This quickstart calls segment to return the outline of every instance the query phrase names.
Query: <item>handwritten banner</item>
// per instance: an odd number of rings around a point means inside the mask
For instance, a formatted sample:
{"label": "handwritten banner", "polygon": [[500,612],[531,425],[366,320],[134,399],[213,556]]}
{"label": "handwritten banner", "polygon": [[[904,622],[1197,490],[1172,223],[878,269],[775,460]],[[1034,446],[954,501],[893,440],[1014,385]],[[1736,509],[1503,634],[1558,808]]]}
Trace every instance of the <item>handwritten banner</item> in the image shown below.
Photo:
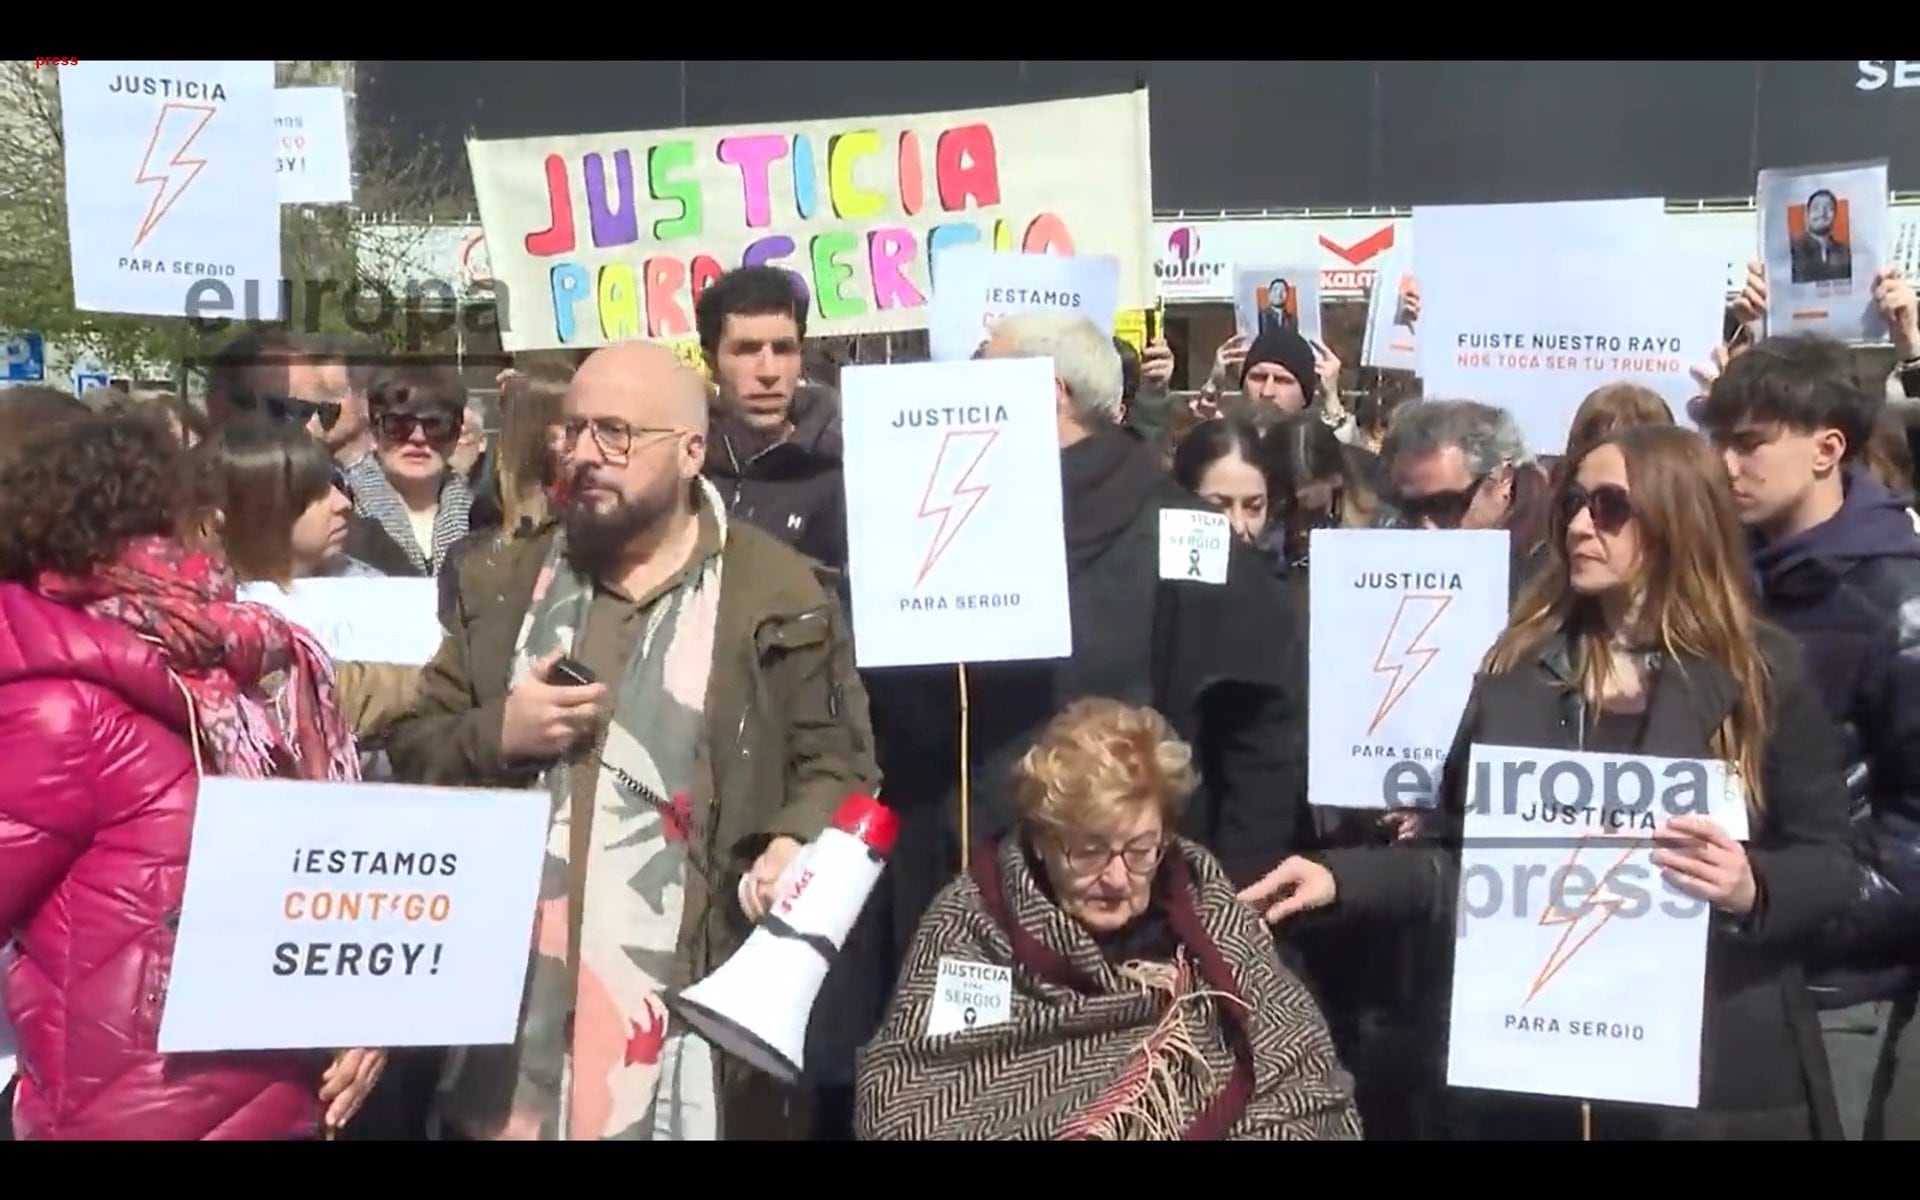
{"label": "handwritten banner", "polygon": [[501,330],[506,350],[599,346],[635,338],[671,340],[693,335],[694,301],[724,270],[771,263],[789,270],[810,301],[809,335],[828,336],[925,328],[934,255],[953,247],[981,243],[1000,251],[1115,256],[1123,265],[1118,301],[1127,308],[1155,303],[1146,91],[1129,94],[934,114],[469,142],[468,153],[497,286],[507,300]]}

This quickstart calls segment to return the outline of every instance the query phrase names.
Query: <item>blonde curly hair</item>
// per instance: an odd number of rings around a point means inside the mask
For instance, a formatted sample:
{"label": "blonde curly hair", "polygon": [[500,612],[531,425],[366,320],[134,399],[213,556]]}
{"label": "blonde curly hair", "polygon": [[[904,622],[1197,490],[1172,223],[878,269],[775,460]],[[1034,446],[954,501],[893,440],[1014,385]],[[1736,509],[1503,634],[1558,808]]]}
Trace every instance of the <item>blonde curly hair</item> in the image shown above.
{"label": "blonde curly hair", "polygon": [[1145,806],[1154,806],[1169,829],[1198,781],[1191,750],[1158,711],[1102,697],[1075,701],[1051,720],[1014,769],[1015,796],[1022,821],[1035,831],[1103,831],[1128,822]]}

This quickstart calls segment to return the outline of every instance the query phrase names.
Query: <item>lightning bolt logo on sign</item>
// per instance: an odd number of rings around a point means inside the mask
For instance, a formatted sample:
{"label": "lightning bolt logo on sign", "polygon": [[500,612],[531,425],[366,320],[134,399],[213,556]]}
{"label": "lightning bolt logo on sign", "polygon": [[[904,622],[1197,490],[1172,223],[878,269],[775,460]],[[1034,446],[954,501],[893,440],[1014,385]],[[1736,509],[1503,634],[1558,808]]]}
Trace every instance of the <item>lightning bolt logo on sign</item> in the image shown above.
{"label": "lightning bolt logo on sign", "polygon": [[1425,639],[1454,599],[1452,595],[1411,593],[1402,596],[1373,662],[1372,671],[1389,677],[1365,734],[1371,737],[1431,665],[1439,650],[1424,643]]}
{"label": "lightning bolt logo on sign", "polygon": [[150,204],[134,238],[131,248],[138,249],[207,166],[206,159],[192,156],[193,145],[217,111],[216,105],[169,101],[162,105],[157,115],[141,165],[134,181],[138,185],[156,185]]}
{"label": "lightning bolt logo on sign", "polygon": [[[1612,890],[1613,881],[1620,870],[1645,843],[1635,841],[1628,844],[1607,869],[1593,891],[1574,905],[1565,905],[1556,894],[1543,909],[1537,923],[1542,927],[1563,926],[1562,935],[1541,966],[1530,986],[1523,1005],[1532,1001],[1618,913],[1628,898]],[[1582,852],[1597,841],[1583,837],[1575,846],[1569,861],[1553,882],[1556,892],[1579,864]],[[1610,849],[1618,846],[1617,839],[1602,839],[1597,843]]]}
{"label": "lightning bolt logo on sign", "polygon": [[959,429],[944,432],[916,516],[925,522],[938,518],[913,586],[920,587],[990,491],[990,485],[974,481],[974,476],[999,436],[998,429]]}

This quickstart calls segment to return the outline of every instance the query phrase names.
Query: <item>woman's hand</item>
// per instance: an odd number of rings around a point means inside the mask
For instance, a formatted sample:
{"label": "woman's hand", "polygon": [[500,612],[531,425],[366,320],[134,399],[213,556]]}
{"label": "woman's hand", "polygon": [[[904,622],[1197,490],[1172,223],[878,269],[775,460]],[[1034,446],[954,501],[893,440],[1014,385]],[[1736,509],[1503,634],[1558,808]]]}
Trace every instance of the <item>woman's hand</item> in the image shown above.
{"label": "woman's hand", "polygon": [[1260,880],[1239,893],[1239,900],[1265,912],[1263,917],[1270,923],[1276,924],[1300,913],[1330,905],[1336,898],[1336,882],[1331,872],[1324,865],[1296,856],[1285,860]]}
{"label": "woman's hand", "polygon": [[329,1129],[338,1130],[350,1122],[362,1106],[384,1069],[387,1056],[384,1050],[355,1049],[338,1052],[322,1078],[318,1099],[328,1106],[323,1121]]}
{"label": "woman's hand", "polygon": [[1746,849],[1707,817],[1681,815],[1654,832],[1657,845],[1650,858],[1664,872],[1666,880],[1684,893],[1707,901],[1723,911],[1742,917],[1752,912],[1759,890]]}

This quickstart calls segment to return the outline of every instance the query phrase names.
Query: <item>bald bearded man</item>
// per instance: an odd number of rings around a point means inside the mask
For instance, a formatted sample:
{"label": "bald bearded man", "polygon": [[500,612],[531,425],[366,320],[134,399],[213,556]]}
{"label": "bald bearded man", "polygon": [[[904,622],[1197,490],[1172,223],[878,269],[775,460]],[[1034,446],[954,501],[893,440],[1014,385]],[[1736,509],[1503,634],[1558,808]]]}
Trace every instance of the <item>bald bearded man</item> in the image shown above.
{"label": "bald bearded man", "polygon": [[716,1053],[666,1015],[661,993],[703,977],[727,958],[768,908],[777,876],[850,793],[877,787],[867,710],[838,607],[806,559],[760,531],[733,521],[701,473],[708,445],[704,384],[662,347],[637,342],[596,351],[574,376],[562,407],[569,503],[555,523],[475,551],[465,564],[449,634],[425,675],[417,713],[390,733],[389,754],[401,779],[448,786],[545,786],[554,803],[529,981],[518,1044],[458,1051],[441,1091],[438,1126],[448,1140],[740,1140],[804,1136],[804,1099]]}

